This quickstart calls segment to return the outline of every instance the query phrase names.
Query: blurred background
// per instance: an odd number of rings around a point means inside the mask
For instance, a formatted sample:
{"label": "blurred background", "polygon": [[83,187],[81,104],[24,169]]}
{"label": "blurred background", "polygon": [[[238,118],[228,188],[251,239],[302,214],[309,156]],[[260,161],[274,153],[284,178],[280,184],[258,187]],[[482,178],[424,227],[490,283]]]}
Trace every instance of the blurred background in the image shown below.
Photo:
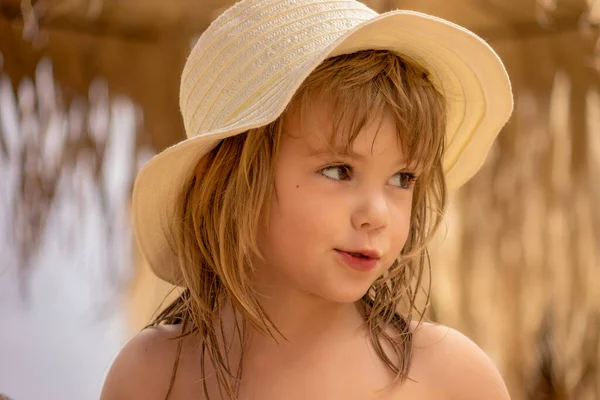
{"label": "blurred background", "polygon": [[[233,0],[0,0],[0,391],[18,399],[97,399],[106,371],[121,345],[147,323],[170,288],[150,275],[133,246],[129,215],[130,192],[137,171],[153,154],[185,137],[178,109],[179,78],[187,55],[197,37]],[[444,227],[433,246],[432,296],[429,318],[464,331],[492,357],[505,378],[513,399],[600,399],[600,132],[599,49],[600,0],[373,0],[364,2],[380,12],[401,7],[434,14],[469,28],[487,40],[503,59],[513,82],[517,110],[494,146],[485,166],[471,182],[452,196]]]}

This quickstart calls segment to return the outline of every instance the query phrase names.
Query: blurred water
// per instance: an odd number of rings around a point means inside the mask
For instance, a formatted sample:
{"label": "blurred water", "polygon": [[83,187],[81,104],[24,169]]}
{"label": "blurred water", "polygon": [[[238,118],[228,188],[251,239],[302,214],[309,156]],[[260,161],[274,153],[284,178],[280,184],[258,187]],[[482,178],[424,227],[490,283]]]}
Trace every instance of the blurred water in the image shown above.
{"label": "blurred water", "polygon": [[117,307],[98,315],[95,282],[95,274],[82,270],[75,259],[65,259],[49,245],[40,253],[40,258],[30,276],[30,295],[25,303],[21,300],[17,290],[17,275],[8,270],[0,276],[0,316],[2,323],[0,330],[0,390],[18,400],[37,399],[65,400],[70,399],[97,399],[106,370],[125,338],[125,314]]}
{"label": "blurred water", "polygon": [[[106,373],[114,357],[126,339],[128,330],[125,288],[131,273],[133,260],[128,212],[129,195],[133,178],[142,159],[150,157],[143,151],[137,156],[136,134],[140,118],[135,106],[127,99],[110,99],[105,82],[95,81],[90,88],[89,99],[76,99],[68,107],[60,105],[60,89],[54,87],[51,63],[44,59],[37,68],[35,82],[25,78],[15,94],[6,75],[0,75],[0,392],[19,400],[37,399],[76,400],[97,399]],[[46,218],[38,235],[31,235],[31,222],[38,216],[36,207],[41,207]],[[38,243],[27,248],[29,269],[22,266],[22,240],[37,236]],[[49,199],[38,198],[49,191],[28,191],[28,184],[51,187]],[[77,143],[90,142],[97,146],[76,148]]]}

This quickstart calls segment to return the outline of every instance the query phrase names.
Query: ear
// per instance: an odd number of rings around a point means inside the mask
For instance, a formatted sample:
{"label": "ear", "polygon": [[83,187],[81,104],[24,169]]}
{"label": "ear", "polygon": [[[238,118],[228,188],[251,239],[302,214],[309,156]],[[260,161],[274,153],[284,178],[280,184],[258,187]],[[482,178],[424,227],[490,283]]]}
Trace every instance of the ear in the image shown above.
{"label": "ear", "polygon": [[206,168],[208,163],[208,155],[204,155],[199,161],[195,168],[195,177],[197,181],[201,179]]}

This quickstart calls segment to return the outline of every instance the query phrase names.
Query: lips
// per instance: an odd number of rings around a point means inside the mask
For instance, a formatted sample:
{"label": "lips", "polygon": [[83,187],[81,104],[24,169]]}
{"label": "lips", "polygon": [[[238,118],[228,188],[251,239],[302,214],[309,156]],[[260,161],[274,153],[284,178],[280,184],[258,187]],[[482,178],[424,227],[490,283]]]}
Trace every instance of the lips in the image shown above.
{"label": "lips", "polygon": [[379,253],[375,251],[370,249],[352,250],[352,251],[336,249],[337,254],[339,254],[341,261],[342,259],[343,264],[355,270],[362,271],[370,271],[374,269],[377,265],[380,258]]}
{"label": "lips", "polygon": [[344,252],[349,254],[353,256],[371,259],[377,259],[381,258],[380,253],[375,250],[369,249],[350,250],[336,249],[338,251]]}

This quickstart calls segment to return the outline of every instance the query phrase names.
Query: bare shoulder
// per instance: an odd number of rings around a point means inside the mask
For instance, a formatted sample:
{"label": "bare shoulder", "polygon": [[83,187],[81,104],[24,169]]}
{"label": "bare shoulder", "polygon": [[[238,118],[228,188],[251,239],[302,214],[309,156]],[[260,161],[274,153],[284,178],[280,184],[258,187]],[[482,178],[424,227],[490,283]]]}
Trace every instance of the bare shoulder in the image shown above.
{"label": "bare shoulder", "polygon": [[177,351],[178,341],[174,340],[180,333],[180,326],[160,326],[147,328],[140,332],[123,347],[113,363],[106,378],[100,399],[105,400],[137,399],[154,400],[163,400],[166,396]]}
{"label": "bare shoulder", "polygon": [[423,380],[439,394],[438,398],[461,399],[468,400],[473,399],[506,400],[510,399],[506,386],[497,368],[488,355],[471,340],[460,332],[449,327],[427,323],[423,323],[414,327],[413,377],[417,380]]}

